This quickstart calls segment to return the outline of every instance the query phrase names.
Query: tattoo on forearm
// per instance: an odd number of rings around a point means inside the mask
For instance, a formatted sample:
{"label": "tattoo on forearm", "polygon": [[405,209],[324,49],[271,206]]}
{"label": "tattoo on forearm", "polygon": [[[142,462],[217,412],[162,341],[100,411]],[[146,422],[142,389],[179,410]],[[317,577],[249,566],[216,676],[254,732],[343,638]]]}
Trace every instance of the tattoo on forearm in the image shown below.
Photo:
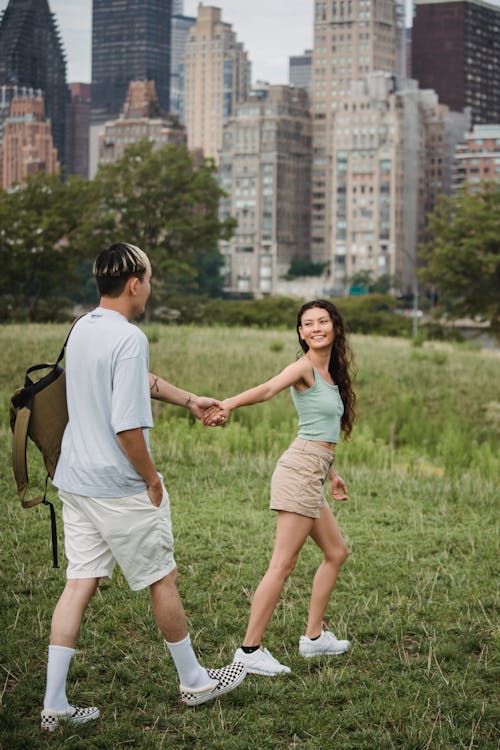
{"label": "tattoo on forearm", "polygon": [[156,391],[156,393],[159,393],[159,388],[158,384],[159,378],[158,376],[153,376],[153,382],[150,388],[151,393],[152,392]]}

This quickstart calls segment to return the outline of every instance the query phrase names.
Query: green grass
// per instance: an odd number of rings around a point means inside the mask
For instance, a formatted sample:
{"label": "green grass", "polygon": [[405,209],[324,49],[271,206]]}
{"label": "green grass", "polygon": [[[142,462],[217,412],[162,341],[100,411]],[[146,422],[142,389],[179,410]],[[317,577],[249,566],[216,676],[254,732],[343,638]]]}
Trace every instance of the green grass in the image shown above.
{"label": "green grass", "polygon": [[[38,728],[44,686],[46,653],[52,609],[64,583],[64,570],[51,569],[48,509],[23,510],[17,503],[9,461],[8,400],[28,365],[56,355],[65,329],[61,326],[14,326],[2,329],[1,400],[3,415],[0,444],[6,458],[0,471],[3,519],[0,585],[1,677],[1,747],[10,750],[33,748],[125,748],[330,750],[492,750],[499,745],[494,703],[498,676],[497,525],[500,425],[500,360],[495,353],[427,343],[417,349],[402,340],[355,336],[359,420],[350,443],[338,447],[338,468],[350,486],[350,502],[334,506],[350,550],[327,614],[335,634],[351,639],[353,649],[342,657],[305,662],[297,654],[298,637],[304,630],[311,579],[320,557],[312,542],[305,545],[266,634],[266,645],[293,670],[289,677],[270,679],[250,675],[236,692],[202,708],[188,709],[179,704],[175,671],[153,622],[147,592],[131,593],[118,571],[111,586],[100,590],[88,609],[69,679],[69,696],[81,705],[95,703],[101,708],[102,720],[79,728],[67,727],[47,737]],[[287,393],[269,403],[237,411],[226,428],[208,430],[190,421],[183,410],[155,404],[156,428],[151,432],[154,456],[167,481],[171,499],[181,591],[190,622],[191,637],[203,663],[216,666],[229,661],[245,630],[252,593],[266,567],[273,542],[275,516],[268,510],[269,479],[277,456],[295,435],[295,416]],[[294,357],[298,347],[293,334],[240,329],[166,328],[156,325],[152,329],[151,367],[176,383],[199,393],[226,396],[274,374]],[[30,469],[35,486],[44,479],[36,452],[31,451]]]}

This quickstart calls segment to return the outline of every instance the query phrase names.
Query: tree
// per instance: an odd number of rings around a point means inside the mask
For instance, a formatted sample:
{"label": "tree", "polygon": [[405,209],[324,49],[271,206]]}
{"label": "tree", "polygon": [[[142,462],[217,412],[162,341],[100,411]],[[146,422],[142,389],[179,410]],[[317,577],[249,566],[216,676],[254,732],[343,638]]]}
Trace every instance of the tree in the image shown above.
{"label": "tree", "polygon": [[208,284],[206,273],[216,275],[215,286],[220,289],[220,267],[222,260],[217,248],[218,239],[230,239],[236,222],[231,218],[220,221],[218,215],[219,200],[224,194],[215,179],[216,168],[212,160],[205,160],[198,164],[187,148],[169,145],[157,150],[152,142],[143,141],[128,147],[118,162],[100,167],[94,181],[98,197],[98,209],[91,222],[86,222],[80,231],[80,242],[94,256],[104,245],[119,241],[127,241],[141,246],[151,258],[153,269],[153,304],[163,302],[174,292],[193,293],[214,289],[214,284]]}
{"label": "tree", "polygon": [[32,320],[42,317],[57,318],[57,309],[40,315],[45,300],[45,308],[60,308],[62,304],[53,302],[54,297],[70,296],[77,288],[78,281],[75,271],[80,255],[71,244],[72,237],[92,199],[91,184],[78,177],[72,178],[66,183],[62,182],[59,175],[38,173],[26,182],[9,191],[0,190],[0,260],[2,271],[0,279],[1,317],[5,319],[24,316]]}
{"label": "tree", "polygon": [[490,184],[491,189],[480,193],[471,193],[465,186],[453,197],[441,197],[434,212],[430,215],[428,228],[430,240],[421,250],[421,256],[427,265],[418,273],[422,279],[435,285],[439,289],[441,302],[448,305],[451,315],[476,317],[489,322],[493,333],[500,339],[500,184]]}
{"label": "tree", "polygon": [[315,262],[311,261],[310,259],[298,257],[294,257],[291,262],[290,266],[285,278],[289,280],[304,276],[321,276],[327,263]]}
{"label": "tree", "polygon": [[359,287],[364,288],[369,294],[380,294],[385,295],[390,293],[391,288],[395,287],[396,285],[393,277],[386,273],[374,278],[372,270],[364,270],[356,273],[350,277],[349,282],[351,287]]}

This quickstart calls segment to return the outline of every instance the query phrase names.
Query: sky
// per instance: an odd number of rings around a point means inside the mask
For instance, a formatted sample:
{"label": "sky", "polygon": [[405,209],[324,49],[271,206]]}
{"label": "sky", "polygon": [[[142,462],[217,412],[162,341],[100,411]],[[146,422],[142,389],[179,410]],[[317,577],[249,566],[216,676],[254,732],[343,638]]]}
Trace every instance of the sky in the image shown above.
{"label": "sky", "polygon": [[[239,41],[244,44],[252,65],[252,81],[264,80],[274,84],[287,83],[289,57],[312,47],[313,37],[313,0],[205,0],[204,4],[222,8],[222,20],[232,25]],[[56,15],[63,42],[67,60],[67,82],[89,82],[91,75],[91,16],[92,0],[49,0],[50,8]],[[197,15],[198,0],[184,0],[184,14],[193,16]],[[407,0],[407,25],[411,17],[411,0]],[[0,0],[0,12],[8,6],[8,0]],[[500,5],[500,0],[488,0],[491,4]]]}

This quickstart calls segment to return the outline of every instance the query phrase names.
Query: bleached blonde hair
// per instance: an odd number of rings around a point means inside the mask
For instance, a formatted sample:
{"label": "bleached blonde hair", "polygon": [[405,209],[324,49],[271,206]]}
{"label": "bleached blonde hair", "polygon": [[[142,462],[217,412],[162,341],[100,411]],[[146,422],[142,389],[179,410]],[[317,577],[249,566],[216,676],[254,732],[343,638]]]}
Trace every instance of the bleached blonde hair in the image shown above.
{"label": "bleached blonde hair", "polygon": [[93,272],[100,295],[105,296],[117,297],[121,294],[128,279],[134,276],[142,279],[146,273],[151,273],[151,263],[145,252],[137,246],[127,243],[115,243],[101,252],[94,261]]}

